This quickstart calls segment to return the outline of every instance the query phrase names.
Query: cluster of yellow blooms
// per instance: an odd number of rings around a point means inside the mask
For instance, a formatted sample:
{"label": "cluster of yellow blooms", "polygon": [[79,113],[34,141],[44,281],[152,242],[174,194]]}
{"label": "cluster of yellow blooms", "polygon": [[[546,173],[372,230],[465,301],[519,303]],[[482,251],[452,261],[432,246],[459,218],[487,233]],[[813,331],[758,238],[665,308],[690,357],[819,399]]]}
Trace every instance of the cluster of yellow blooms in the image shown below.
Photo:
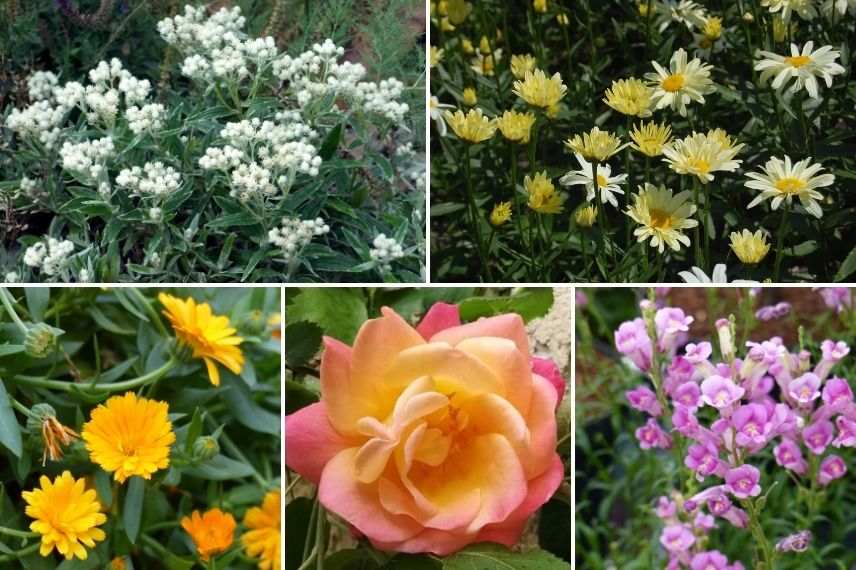
{"label": "cluster of yellow blooms", "polygon": [[[135,476],[149,481],[153,474],[169,466],[171,447],[176,439],[169,416],[169,404],[129,392],[111,398],[91,411],[89,422],[84,423],[81,436],[91,461],[107,472],[120,484]],[[48,557],[55,548],[65,559],[87,559],[87,550],[107,537],[100,527],[108,520],[104,508],[84,478],[76,478],[67,470],[52,480],[46,476],[41,476],[38,488],[23,492],[27,516],[34,519],[29,529],[41,535],[40,554]],[[210,305],[161,294],[160,300],[180,342],[191,348],[193,356],[205,362],[211,382],[217,386],[219,377],[215,361],[238,374],[245,359],[239,347],[243,340],[230,325],[227,317],[213,315]],[[242,543],[248,555],[259,559],[259,569],[280,569],[280,492],[270,491],[260,506],[247,510],[243,522],[247,530],[242,536]],[[201,515],[195,511],[180,524],[190,534],[203,561],[231,547],[236,523],[231,514],[214,509]],[[77,434],[59,423],[54,416],[44,419],[43,435],[52,460],[61,458],[61,443],[68,444]],[[123,567],[123,558],[117,558],[115,566]]]}

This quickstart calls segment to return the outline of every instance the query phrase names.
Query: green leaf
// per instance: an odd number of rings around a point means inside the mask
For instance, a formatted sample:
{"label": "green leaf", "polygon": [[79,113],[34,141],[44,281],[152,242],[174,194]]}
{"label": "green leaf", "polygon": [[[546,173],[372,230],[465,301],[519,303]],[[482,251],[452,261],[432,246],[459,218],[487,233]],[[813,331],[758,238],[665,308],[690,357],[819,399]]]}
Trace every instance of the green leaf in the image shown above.
{"label": "green leaf", "polygon": [[12,408],[2,379],[0,379],[0,442],[16,457],[21,458],[22,454],[22,442],[20,426]]}
{"label": "green leaf", "polygon": [[126,494],[122,512],[122,517],[126,535],[131,543],[135,545],[140,528],[143,506],[143,500],[145,492],[145,480],[137,476],[133,476],[130,480]]}
{"label": "green leaf", "polygon": [[[289,545],[285,550],[285,570],[296,570],[302,564],[302,551],[309,525],[314,501],[304,497],[293,500],[285,506],[284,535],[285,544]],[[325,569],[332,570],[332,568],[325,563]]]}
{"label": "green leaf", "polygon": [[300,383],[286,380],[285,383],[285,415],[289,414],[314,403],[319,400],[319,395]]}
{"label": "green leaf", "polygon": [[192,451],[193,445],[202,432],[203,425],[202,421],[203,411],[202,407],[196,407],[187,431],[185,446],[185,450],[188,454]]}
{"label": "green leaf", "polygon": [[240,423],[254,431],[277,436],[280,434],[280,416],[266,410],[254,401],[250,389],[244,381],[225,370],[221,375],[222,379],[222,384],[220,392],[223,401],[235,419]]}
{"label": "green leaf", "polygon": [[49,303],[50,295],[50,288],[46,287],[26,287],[25,292],[28,309],[32,322],[42,322],[44,319],[44,313]]}
{"label": "green leaf", "polygon": [[339,145],[343,129],[342,122],[332,129],[324,141],[319,152],[319,156],[325,161],[329,160],[333,156]]}
{"label": "green leaf", "polygon": [[25,349],[24,345],[5,344],[0,346],[0,357],[16,354],[23,352]]}
{"label": "green leaf", "polygon": [[383,570],[442,570],[442,561],[424,555],[398,554],[382,567]]}
{"label": "green leaf", "polygon": [[287,364],[293,368],[296,368],[304,365],[317,354],[321,347],[322,331],[320,327],[314,323],[304,322],[295,322],[287,325],[284,330],[284,357]]}
{"label": "green leaf", "polygon": [[347,549],[336,552],[325,559],[324,566],[324,570],[379,570],[381,567],[377,561],[372,557],[371,553],[364,549]]}
{"label": "green leaf", "polygon": [[523,553],[514,552],[498,545],[484,543],[469,547],[444,560],[443,570],[570,570],[571,565],[542,550],[537,549]]}
{"label": "green leaf", "polygon": [[837,282],[843,281],[856,270],[856,248],[854,248],[848,255],[836,273],[834,280]]}
{"label": "green leaf", "polygon": [[254,472],[251,466],[244,463],[234,460],[223,455],[217,455],[211,459],[195,467],[189,468],[185,471],[189,476],[216,481],[223,481],[231,479],[238,479],[252,476]]}
{"label": "green leaf", "polygon": [[346,343],[351,343],[360,327],[368,318],[365,301],[360,291],[352,288],[307,288],[300,291],[286,307],[286,322],[307,321],[319,325],[324,333]]}
{"label": "green leaf", "polygon": [[541,508],[538,531],[539,543],[543,549],[569,562],[571,558],[571,538],[572,534],[571,523],[573,516],[570,504],[558,499],[552,499]]}
{"label": "green leaf", "polygon": [[459,305],[462,320],[466,322],[473,321],[480,317],[486,317],[508,313],[518,313],[525,322],[544,316],[553,305],[553,294],[551,288],[532,288],[508,297],[476,297],[464,300]]}

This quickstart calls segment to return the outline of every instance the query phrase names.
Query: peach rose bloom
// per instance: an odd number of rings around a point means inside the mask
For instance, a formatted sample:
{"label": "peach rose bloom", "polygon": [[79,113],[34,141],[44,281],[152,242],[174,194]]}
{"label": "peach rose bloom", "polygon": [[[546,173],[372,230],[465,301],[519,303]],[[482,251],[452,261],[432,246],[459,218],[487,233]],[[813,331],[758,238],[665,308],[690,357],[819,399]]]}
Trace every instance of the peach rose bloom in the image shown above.
{"label": "peach rose bloom", "polygon": [[548,380],[533,371],[533,366],[545,369],[544,362],[532,362],[523,321],[518,315],[508,314],[461,325],[456,307],[438,303],[416,330],[389,308],[382,309],[382,317],[364,323],[352,347],[327,337],[321,367],[321,401],[286,417],[286,465],[319,486],[319,498],[324,507],[342,517],[381,550],[447,555],[475,542],[490,541],[512,546],[519,540],[528,517],[550,498],[562,481],[565,469],[557,453],[555,409],[565,383],[560,377]]}

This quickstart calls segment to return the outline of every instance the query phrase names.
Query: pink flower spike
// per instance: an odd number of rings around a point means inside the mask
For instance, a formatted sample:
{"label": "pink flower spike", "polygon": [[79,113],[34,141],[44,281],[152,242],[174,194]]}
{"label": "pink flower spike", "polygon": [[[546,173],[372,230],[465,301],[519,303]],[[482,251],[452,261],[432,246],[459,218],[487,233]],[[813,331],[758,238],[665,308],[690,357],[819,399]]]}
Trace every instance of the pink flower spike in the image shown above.
{"label": "pink flower spike", "polygon": [[417,332],[426,340],[428,340],[437,333],[450,328],[456,327],[461,325],[459,306],[442,302],[437,302],[432,305],[416,328]]}
{"label": "pink flower spike", "polygon": [[847,468],[845,463],[842,458],[836,455],[830,455],[821,463],[818,475],[818,482],[821,486],[825,486],[833,481],[842,477],[847,473]]}
{"label": "pink flower spike", "polygon": [[686,525],[680,524],[666,526],[661,534],[660,541],[664,548],[671,553],[680,553],[688,551],[696,541],[695,537],[691,531]]}
{"label": "pink flower spike", "polygon": [[718,375],[706,378],[701,384],[702,400],[706,404],[721,410],[730,406],[741,399],[745,393],[744,389],[738,386],[731,380]]}
{"label": "pink flower spike", "polygon": [[839,434],[831,444],[837,448],[842,447],[856,447],[856,421],[851,420],[840,415],[836,420],[836,423],[839,430]]}
{"label": "pink flower spike", "polygon": [[720,552],[716,550],[701,552],[694,555],[690,563],[690,570],[727,570],[728,564],[727,558]]}
{"label": "pink flower spike", "polygon": [[736,442],[739,446],[748,448],[753,451],[757,451],[765,445],[773,425],[768,420],[768,415],[767,410],[762,404],[751,403],[739,407],[734,413],[731,418],[732,425],[736,431]]}
{"label": "pink flower spike", "polygon": [[662,407],[658,401],[655,393],[646,386],[641,385],[631,390],[624,393],[626,397],[633,408],[655,417],[662,415]]}
{"label": "pink flower spike", "polygon": [[802,455],[800,446],[794,441],[784,437],[781,442],[774,449],[774,454],[776,461],[779,465],[800,475],[806,474],[808,466]]}
{"label": "pink flower spike", "polygon": [[669,449],[672,444],[672,438],[664,432],[657,422],[653,418],[649,418],[645,425],[638,428],[635,433],[640,445],[640,449],[649,449],[656,448]]}
{"label": "pink flower spike", "polygon": [[814,455],[819,455],[823,453],[832,441],[834,432],[834,425],[829,421],[818,421],[806,427],[803,431],[803,439],[806,446]]}
{"label": "pink flower spike", "polygon": [[803,406],[809,404],[822,395],[819,390],[821,382],[819,378],[814,373],[807,373],[794,380],[792,380],[788,386],[788,395]]}
{"label": "pink flower spike", "polygon": [[744,499],[757,496],[761,493],[760,478],[760,471],[752,465],[746,464],[739,467],[728,470],[725,475],[726,489],[737,498]]}

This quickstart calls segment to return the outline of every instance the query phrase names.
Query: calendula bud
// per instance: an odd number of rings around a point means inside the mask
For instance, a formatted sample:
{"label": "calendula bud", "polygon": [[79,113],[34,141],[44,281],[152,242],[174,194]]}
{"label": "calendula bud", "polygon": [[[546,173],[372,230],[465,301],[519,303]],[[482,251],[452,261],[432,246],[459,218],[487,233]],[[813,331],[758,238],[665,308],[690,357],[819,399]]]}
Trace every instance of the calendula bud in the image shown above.
{"label": "calendula bud", "polygon": [[27,332],[24,343],[26,355],[36,358],[45,358],[54,350],[57,340],[55,329],[43,323],[39,323],[30,327]]}
{"label": "calendula bud", "polygon": [[32,415],[27,418],[27,430],[34,434],[40,434],[44,448],[42,465],[44,466],[47,460],[58,461],[63,458],[63,449],[80,436],[73,430],[63,425],[56,417],[56,411],[51,405],[44,403],[34,405],[31,409]]}
{"label": "calendula bud", "polygon": [[264,314],[259,310],[252,311],[244,317],[239,326],[241,330],[254,335],[261,335],[266,331],[268,324]]}
{"label": "calendula bud", "polygon": [[205,461],[211,459],[220,452],[219,444],[216,438],[209,436],[200,436],[194,443],[192,449],[193,459],[197,461]]}

